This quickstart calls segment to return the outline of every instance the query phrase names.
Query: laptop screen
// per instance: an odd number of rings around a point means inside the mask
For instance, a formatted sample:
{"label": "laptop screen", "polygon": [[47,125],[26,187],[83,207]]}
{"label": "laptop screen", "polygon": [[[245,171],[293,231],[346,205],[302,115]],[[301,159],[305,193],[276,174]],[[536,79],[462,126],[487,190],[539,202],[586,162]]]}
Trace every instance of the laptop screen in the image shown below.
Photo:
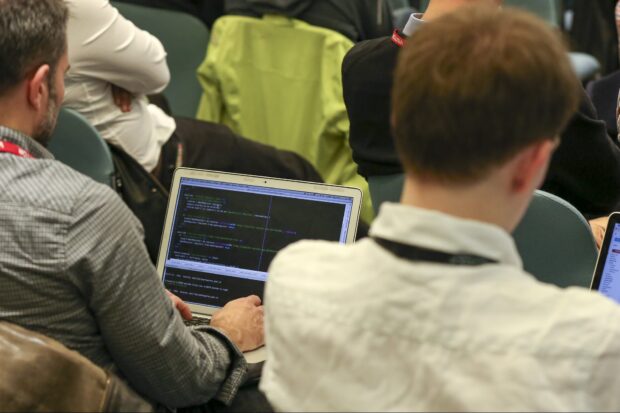
{"label": "laptop screen", "polygon": [[176,205],[172,225],[169,238],[164,240],[167,245],[163,276],[165,287],[188,303],[213,307],[223,307],[228,301],[250,295],[257,295],[262,298],[269,265],[277,253],[289,244],[304,239],[313,239],[335,241],[345,244],[352,212],[353,198],[343,196],[189,178],[181,178]]}
{"label": "laptop screen", "polygon": [[[620,303],[620,223],[611,223],[613,226],[613,232],[609,241],[605,259],[598,286],[598,291],[604,295]],[[609,227],[607,231],[612,230]]]}

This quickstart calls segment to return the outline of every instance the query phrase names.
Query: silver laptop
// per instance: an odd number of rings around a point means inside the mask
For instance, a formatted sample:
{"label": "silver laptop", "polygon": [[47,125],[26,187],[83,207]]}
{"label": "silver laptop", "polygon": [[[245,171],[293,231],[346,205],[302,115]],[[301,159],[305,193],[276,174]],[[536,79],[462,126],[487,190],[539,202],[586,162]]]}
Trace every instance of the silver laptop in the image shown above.
{"label": "silver laptop", "polygon": [[[280,250],[299,240],[312,239],[351,243],[355,240],[359,218],[362,195],[360,189],[338,186],[183,168],[179,168],[174,175],[158,259],[157,269],[166,288],[189,304],[195,318],[205,320],[231,300],[252,295],[262,297],[270,263]],[[247,362],[254,363],[264,360],[264,348],[246,354]]]}

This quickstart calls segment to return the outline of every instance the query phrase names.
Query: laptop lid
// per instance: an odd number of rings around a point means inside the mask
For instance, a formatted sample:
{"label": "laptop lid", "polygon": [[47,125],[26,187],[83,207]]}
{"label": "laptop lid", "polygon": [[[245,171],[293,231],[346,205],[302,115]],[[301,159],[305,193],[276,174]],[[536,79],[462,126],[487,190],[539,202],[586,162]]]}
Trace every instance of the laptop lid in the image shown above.
{"label": "laptop lid", "polygon": [[362,198],[360,189],[346,187],[184,168],[178,168],[174,175],[159,254],[157,268],[166,288],[188,303],[194,313],[209,315],[232,300],[250,295],[257,295],[262,298],[269,265],[277,253],[290,244],[303,239],[315,239],[349,243],[355,240]]}
{"label": "laptop lid", "polygon": [[608,224],[603,242],[594,272],[591,288],[612,299],[620,303],[620,213],[613,213],[609,218]]}

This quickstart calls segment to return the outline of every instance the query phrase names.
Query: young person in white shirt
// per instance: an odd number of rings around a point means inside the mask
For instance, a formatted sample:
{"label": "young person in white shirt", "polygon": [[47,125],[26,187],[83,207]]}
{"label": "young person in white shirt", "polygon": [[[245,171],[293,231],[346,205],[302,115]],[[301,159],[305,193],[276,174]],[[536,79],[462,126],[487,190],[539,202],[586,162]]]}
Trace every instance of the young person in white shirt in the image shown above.
{"label": "young person in white shirt", "polygon": [[619,411],[620,407],[620,306],[602,296],[580,288],[563,289],[540,283],[525,271],[510,234],[522,217],[536,188],[542,183],[561,131],[578,105],[577,81],[558,34],[537,18],[521,12],[478,7],[448,14],[416,30],[399,58],[393,93],[393,122],[398,151],[407,173],[401,204],[384,204],[371,229],[371,237],[348,247],[312,240],[289,247],[272,262],[265,297],[267,357],[261,387],[276,410],[285,411]]}

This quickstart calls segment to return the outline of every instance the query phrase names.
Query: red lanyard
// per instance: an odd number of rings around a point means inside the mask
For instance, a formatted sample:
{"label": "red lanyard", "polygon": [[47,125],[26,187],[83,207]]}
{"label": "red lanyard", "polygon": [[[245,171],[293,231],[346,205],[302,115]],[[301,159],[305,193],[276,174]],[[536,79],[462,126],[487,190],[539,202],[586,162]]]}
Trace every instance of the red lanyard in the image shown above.
{"label": "red lanyard", "polygon": [[23,158],[34,159],[34,157],[27,151],[18,145],[12,143],[4,140],[0,140],[0,153],[7,153],[18,156]]}
{"label": "red lanyard", "polygon": [[395,44],[399,47],[404,47],[405,43],[405,38],[400,34],[398,30],[395,30],[393,33],[391,40]]}

